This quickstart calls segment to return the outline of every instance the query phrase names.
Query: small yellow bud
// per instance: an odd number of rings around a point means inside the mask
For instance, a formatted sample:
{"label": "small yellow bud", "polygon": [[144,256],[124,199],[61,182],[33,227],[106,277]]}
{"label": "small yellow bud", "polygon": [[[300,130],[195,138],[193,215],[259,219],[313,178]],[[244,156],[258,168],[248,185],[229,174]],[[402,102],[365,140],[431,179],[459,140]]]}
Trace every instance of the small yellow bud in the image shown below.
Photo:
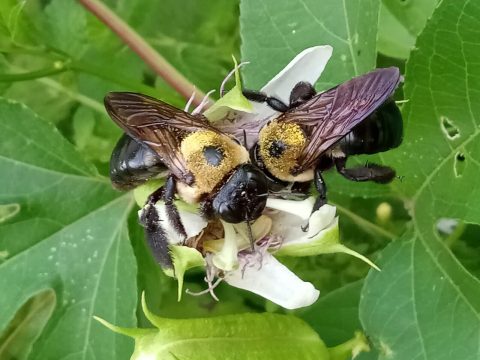
{"label": "small yellow bud", "polygon": [[376,210],[376,215],[379,222],[383,223],[387,222],[391,219],[392,213],[392,207],[389,203],[385,202],[381,202],[378,206]]}

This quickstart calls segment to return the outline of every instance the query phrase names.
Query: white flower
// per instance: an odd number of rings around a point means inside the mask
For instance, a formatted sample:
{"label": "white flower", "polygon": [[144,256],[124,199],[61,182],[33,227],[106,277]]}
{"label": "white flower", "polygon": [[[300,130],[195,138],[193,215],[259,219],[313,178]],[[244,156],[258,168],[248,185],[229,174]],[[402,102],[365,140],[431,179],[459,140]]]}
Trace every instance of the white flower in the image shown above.
{"label": "white flower", "polygon": [[[235,287],[253,292],[287,309],[294,309],[312,305],[318,298],[319,292],[312,284],[301,279],[274,257],[278,256],[305,256],[336,252],[344,252],[360,258],[375,267],[368,259],[339,243],[338,220],[335,207],[328,205],[323,206],[312,214],[315,200],[312,196],[302,201],[286,200],[269,198],[263,215],[250,225],[254,244],[250,243],[247,223],[231,224],[220,221],[208,224],[195,208],[179,207],[179,213],[189,238],[184,246],[168,221],[163,222],[169,240],[174,269],[169,275],[175,276],[179,282],[179,298],[181,294],[184,272],[194,266],[205,266],[208,289],[201,293],[209,292],[216,299],[213,289],[222,280]],[[265,104],[250,103],[242,96],[240,78],[236,67],[236,86],[204,114],[222,130],[232,133],[245,131],[252,142],[265,122],[277,113]],[[331,46],[319,46],[303,50],[276,76],[260,90],[270,96],[274,96],[287,103],[292,88],[300,81],[315,83],[326,65],[332,53]],[[143,204],[147,195],[151,190],[146,191],[144,186],[136,190],[137,202]],[[156,205],[161,219],[165,218],[165,206],[161,202]],[[225,120],[233,115],[235,121]],[[303,229],[308,223],[308,232]]]}

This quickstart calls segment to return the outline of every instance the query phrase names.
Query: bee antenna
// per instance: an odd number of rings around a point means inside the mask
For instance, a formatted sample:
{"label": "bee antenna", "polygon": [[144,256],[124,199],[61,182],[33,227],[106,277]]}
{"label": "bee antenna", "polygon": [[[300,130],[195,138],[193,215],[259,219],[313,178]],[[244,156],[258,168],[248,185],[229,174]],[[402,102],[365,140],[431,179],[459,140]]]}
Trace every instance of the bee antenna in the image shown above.
{"label": "bee antenna", "polygon": [[249,62],[242,62],[232,69],[222,82],[220,88],[220,97],[223,97],[225,94],[226,93],[224,88],[227,82],[234,74],[236,70],[243,66],[247,64],[249,64]]}
{"label": "bee antenna", "polygon": [[251,221],[247,220],[246,221],[248,232],[252,253],[255,250],[254,245],[254,240],[252,231],[250,222]]}
{"label": "bee antenna", "polygon": [[243,134],[244,146],[247,150],[248,149],[247,142],[246,130],[245,129],[241,129],[243,130]]}

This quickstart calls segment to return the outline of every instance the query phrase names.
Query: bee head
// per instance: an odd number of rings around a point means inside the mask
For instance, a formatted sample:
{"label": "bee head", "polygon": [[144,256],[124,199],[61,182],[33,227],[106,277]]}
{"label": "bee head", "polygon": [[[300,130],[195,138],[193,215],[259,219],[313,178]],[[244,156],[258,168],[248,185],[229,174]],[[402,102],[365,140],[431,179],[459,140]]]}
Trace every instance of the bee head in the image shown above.
{"label": "bee head", "polygon": [[228,180],[223,185],[218,192],[212,202],[213,209],[218,216],[223,220],[230,223],[237,223],[256,220],[260,216],[266,205],[268,190],[268,183],[263,173],[254,165],[247,163],[238,166]]}

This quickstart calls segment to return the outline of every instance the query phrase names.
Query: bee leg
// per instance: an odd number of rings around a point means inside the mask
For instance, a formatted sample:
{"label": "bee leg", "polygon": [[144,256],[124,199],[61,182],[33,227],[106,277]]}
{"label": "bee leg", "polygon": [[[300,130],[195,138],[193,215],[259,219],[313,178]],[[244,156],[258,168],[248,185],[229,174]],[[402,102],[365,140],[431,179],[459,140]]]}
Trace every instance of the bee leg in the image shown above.
{"label": "bee leg", "polygon": [[167,179],[165,186],[165,191],[164,198],[166,209],[167,216],[170,223],[178,234],[179,234],[183,237],[184,241],[187,239],[186,231],[182,222],[177,208],[173,201],[175,196],[176,190],[176,180],[171,174]]}
{"label": "bee leg", "polygon": [[395,178],[395,170],[387,166],[378,165],[373,163],[368,163],[364,166],[362,166],[351,168],[346,168],[346,164],[347,158],[343,157],[341,158],[335,158],[335,164],[338,172],[348,180],[361,182],[362,181],[372,181],[383,184],[388,183]]}
{"label": "bee leg", "polygon": [[316,95],[316,91],[310,83],[306,82],[300,82],[295,85],[290,94],[290,108],[293,108],[303,103],[304,102],[309,100]]}
{"label": "bee leg", "polygon": [[327,203],[327,187],[325,182],[321,174],[320,168],[319,170],[318,167],[315,171],[314,178],[314,183],[315,187],[318,192],[318,196],[317,197],[313,208],[312,213],[316,211],[322,206]]}
{"label": "bee leg", "polygon": [[173,269],[173,263],[170,254],[169,255],[168,243],[164,229],[161,225],[161,221],[155,205],[164,195],[165,190],[162,186],[150,195],[142,211],[140,222],[145,230],[145,237],[155,259],[164,269]]}
{"label": "bee leg", "polygon": [[258,91],[252,90],[248,90],[244,89],[242,92],[243,94],[248,100],[261,103],[265,103],[273,109],[280,112],[285,112],[289,110],[289,106],[284,103],[283,101],[275,97],[268,96],[264,93]]}
{"label": "bee leg", "polygon": [[[318,210],[324,205],[327,203],[327,187],[325,182],[322,176],[320,168],[317,167],[315,170],[314,179],[314,183],[315,187],[318,192],[318,195],[316,199],[313,207],[312,212],[313,213]],[[308,223],[304,226],[301,227],[304,232],[308,231]]]}

